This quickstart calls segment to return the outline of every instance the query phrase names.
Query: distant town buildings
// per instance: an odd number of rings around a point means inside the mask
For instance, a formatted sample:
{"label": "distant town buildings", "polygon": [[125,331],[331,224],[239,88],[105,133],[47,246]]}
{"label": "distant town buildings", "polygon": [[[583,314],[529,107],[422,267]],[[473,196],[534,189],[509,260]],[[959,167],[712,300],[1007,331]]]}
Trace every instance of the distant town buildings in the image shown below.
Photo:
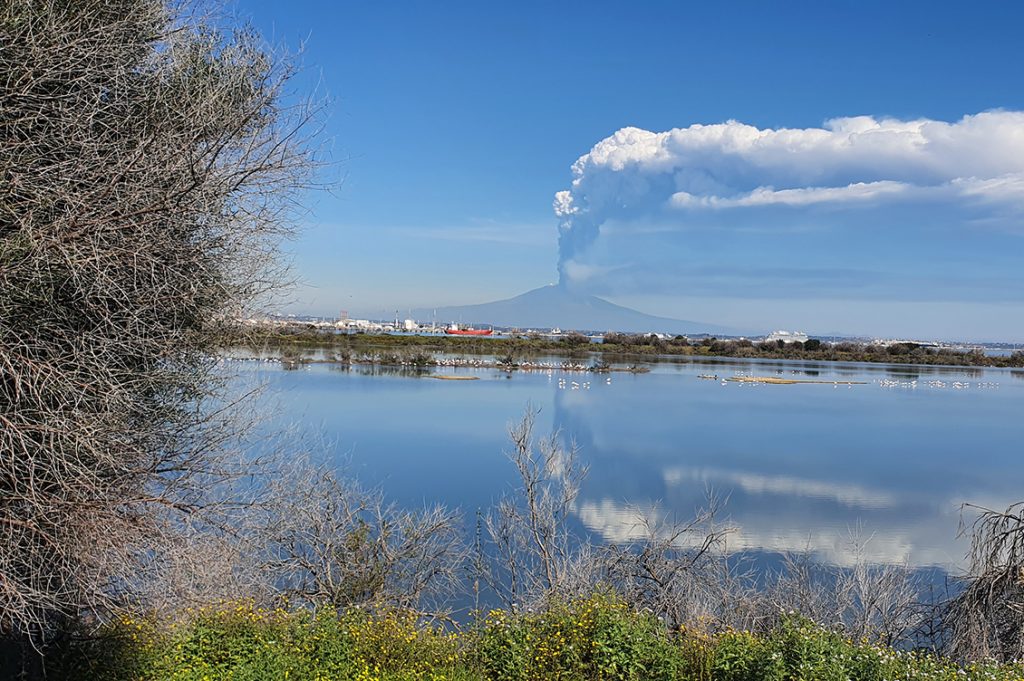
{"label": "distant town buildings", "polygon": [[791,343],[805,343],[808,339],[807,333],[799,332],[791,332],[783,330],[778,330],[773,332],[766,337],[766,342],[774,342],[781,341],[788,344]]}

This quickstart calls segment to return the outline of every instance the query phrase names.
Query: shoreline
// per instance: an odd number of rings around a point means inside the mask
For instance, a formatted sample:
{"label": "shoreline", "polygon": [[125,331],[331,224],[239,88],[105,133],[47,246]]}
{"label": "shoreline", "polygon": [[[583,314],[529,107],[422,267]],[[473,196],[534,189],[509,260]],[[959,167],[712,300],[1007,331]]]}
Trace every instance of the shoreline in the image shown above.
{"label": "shoreline", "polygon": [[[330,358],[294,357],[279,355],[268,357],[226,357],[227,361],[252,362],[278,362],[290,369],[312,365],[377,366],[411,370],[448,369],[486,369],[503,371],[544,372],[594,373],[598,374],[621,373],[641,374],[650,372],[649,368],[635,365],[631,366],[589,365],[567,361],[559,363],[549,362],[527,362],[510,364],[498,361],[471,360],[467,358],[430,359],[413,361],[385,361],[392,358],[383,358],[367,356],[347,359]],[[424,377],[452,380],[474,380],[469,377],[438,375],[428,375]]]}
{"label": "shoreline", "polygon": [[467,354],[498,357],[495,368],[513,365],[525,368],[531,358],[551,354],[566,356],[591,365],[615,362],[620,364],[655,363],[684,359],[759,360],[784,360],[829,363],[851,362],[926,367],[1024,369],[1024,352],[992,356],[977,352],[935,349],[906,343],[888,348],[864,344],[840,343],[834,345],[818,344],[806,348],[801,344],[780,345],[747,341],[705,339],[696,344],[681,337],[667,341],[650,337],[609,334],[604,342],[593,342],[585,336],[571,334],[559,340],[524,337],[493,338],[428,336],[381,334],[341,334],[303,328],[271,329],[262,327],[255,329],[238,329],[224,338],[224,347],[244,347],[256,352],[276,351],[291,357],[305,350],[320,350],[337,353],[344,362],[357,355],[394,355],[396,359],[408,359],[410,364],[432,359],[432,354]]}

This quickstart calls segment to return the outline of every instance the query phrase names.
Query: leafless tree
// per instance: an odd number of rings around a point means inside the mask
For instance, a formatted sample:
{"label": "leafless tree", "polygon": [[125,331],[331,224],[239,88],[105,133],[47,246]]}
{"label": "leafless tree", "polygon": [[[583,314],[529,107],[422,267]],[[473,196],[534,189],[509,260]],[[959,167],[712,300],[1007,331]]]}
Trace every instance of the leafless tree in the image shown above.
{"label": "leafless tree", "polygon": [[225,473],[215,478],[208,476],[201,503],[194,512],[159,514],[153,524],[158,529],[118,592],[118,608],[170,620],[179,619],[204,606],[231,601],[251,601],[258,605],[279,604],[279,589],[272,574],[266,569],[267,519],[281,503],[277,496],[281,490],[275,484],[287,475],[296,476],[291,464],[302,468],[306,459],[302,454],[311,445],[296,428],[276,428],[270,433],[263,424],[269,420],[273,404],[254,399],[258,387],[240,397],[236,406],[244,405],[248,420],[242,421],[237,409],[230,409],[231,422],[221,426],[223,433],[233,433],[216,451],[210,453],[208,463]]}
{"label": "leafless tree", "polygon": [[281,280],[275,249],[295,216],[297,191],[306,187],[316,162],[308,135],[316,133],[313,107],[283,104],[290,68],[248,29],[228,32],[190,7],[152,0],[4,0],[0,10],[0,633],[43,632],[62,619],[123,601],[152,556],[180,538],[184,527],[217,522],[223,508],[210,495],[242,472],[235,457],[222,455],[237,425],[216,399],[218,373],[212,355],[223,325]]}
{"label": "leafless tree", "polygon": [[649,513],[637,512],[637,522],[644,530],[639,540],[621,545],[596,545],[572,530],[571,519],[587,467],[581,463],[575,443],[563,446],[559,432],[538,440],[533,434],[537,411],[529,407],[523,418],[508,429],[513,448],[507,453],[517,472],[519,484],[514,493],[502,499],[485,521],[489,560],[477,560],[486,583],[511,610],[529,608],[552,597],[567,598],[588,593],[602,585],[612,587],[634,605],[653,611],[679,624],[692,612],[697,593],[708,588],[709,558],[727,530],[713,525],[717,501],[683,522],[660,516],[654,508]]}
{"label": "leafless tree", "polygon": [[834,588],[837,594],[837,618],[842,626],[842,630],[856,640],[868,639],[890,646],[905,642],[913,643],[913,633],[924,615],[921,601],[923,590],[921,582],[906,564],[871,564],[859,555],[853,566],[837,570]]}
{"label": "leafless tree", "polygon": [[922,594],[922,583],[907,565],[873,563],[865,556],[865,548],[870,539],[862,539],[858,532],[850,536],[850,565],[835,565],[823,562],[808,550],[785,554],[779,569],[759,576],[753,571],[742,572],[739,579],[723,583],[721,600],[724,609],[717,618],[719,624],[752,631],[768,631],[778,625],[780,618],[793,614],[807,618],[826,628],[841,632],[858,640],[867,639],[885,644],[910,643],[923,616],[919,601]]}
{"label": "leafless tree", "polygon": [[412,512],[384,502],[380,492],[366,490],[352,480],[339,477],[333,468],[292,461],[272,483],[266,495],[262,525],[248,541],[253,551],[264,557],[260,574],[269,575],[276,593],[289,597],[292,602],[314,606],[331,605],[339,608],[388,606],[414,609],[445,618],[450,596],[457,588],[466,551],[462,536],[462,520],[459,514],[439,506]]}
{"label": "leafless tree", "polygon": [[533,432],[537,411],[530,406],[521,421],[508,427],[512,446],[507,456],[515,467],[520,485],[513,494],[503,498],[484,521],[489,543],[488,550],[492,557],[482,577],[506,606],[515,609],[549,596],[558,594],[566,588],[570,576],[576,574],[580,567],[573,548],[579,539],[572,536],[568,522],[587,468],[579,462],[577,446],[562,447],[558,432],[536,441]]}
{"label": "leafless tree", "polygon": [[730,527],[716,525],[715,519],[720,507],[720,499],[709,493],[709,504],[704,508],[697,509],[692,517],[684,519],[664,516],[657,507],[645,511],[637,509],[636,516],[639,528],[638,539],[627,544],[610,546],[605,551],[607,580],[614,585],[627,601],[658,615],[673,629],[685,624],[691,624],[701,617],[711,617],[717,609],[714,603],[721,602],[723,578],[728,569],[720,550]]}
{"label": "leafless tree", "polygon": [[949,601],[941,614],[941,622],[948,653],[960,659],[996,658],[1002,660],[1011,660],[1024,658],[1024,502],[1017,502],[1002,512],[965,504],[963,511],[978,513],[973,521],[962,528],[962,533],[970,535],[969,571],[961,591]]}

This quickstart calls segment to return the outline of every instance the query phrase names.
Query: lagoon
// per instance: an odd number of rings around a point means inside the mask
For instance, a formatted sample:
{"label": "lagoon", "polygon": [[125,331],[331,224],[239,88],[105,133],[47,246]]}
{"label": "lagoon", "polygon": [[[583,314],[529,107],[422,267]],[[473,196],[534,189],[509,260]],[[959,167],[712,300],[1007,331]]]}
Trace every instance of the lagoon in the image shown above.
{"label": "lagoon", "polygon": [[[365,484],[381,487],[387,498],[407,507],[438,503],[459,507],[470,519],[514,487],[514,470],[502,453],[508,448],[507,427],[528,409],[538,409],[537,435],[558,431],[565,441],[574,440],[590,469],[574,513],[578,528],[598,541],[619,542],[638,536],[637,512],[687,519],[712,493],[725,501],[719,522],[732,526],[728,550],[763,556],[802,551],[827,564],[850,565],[860,556],[869,561],[956,572],[963,567],[967,543],[957,537],[964,502],[997,509],[1024,498],[1024,463],[1018,453],[1024,437],[1024,372],[1019,370],[838,363],[662,358],[640,374],[447,368],[421,372],[380,367],[313,364],[286,371],[273,362],[229,361],[239,385],[264,384],[263,402],[275,415],[268,428],[294,427],[318,442],[321,455]],[[736,375],[821,381],[783,385],[724,381]],[[469,381],[429,380],[430,373],[475,377]]]}

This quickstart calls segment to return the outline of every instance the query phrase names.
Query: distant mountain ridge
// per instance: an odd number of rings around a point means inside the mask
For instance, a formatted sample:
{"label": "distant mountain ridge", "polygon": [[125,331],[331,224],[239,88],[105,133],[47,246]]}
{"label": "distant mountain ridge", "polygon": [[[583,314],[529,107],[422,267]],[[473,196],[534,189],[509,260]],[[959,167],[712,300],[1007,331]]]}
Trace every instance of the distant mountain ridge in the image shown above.
{"label": "distant mountain ridge", "polygon": [[[681,334],[700,334],[739,335],[738,331],[724,326],[695,321],[682,320],[650,315],[612,303],[596,296],[575,294],[556,284],[535,289],[509,299],[480,304],[436,308],[436,322],[515,327],[522,329],[559,327],[564,330],[578,330]],[[415,318],[426,321],[434,318],[434,309],[420,309],[412,311]]]}

